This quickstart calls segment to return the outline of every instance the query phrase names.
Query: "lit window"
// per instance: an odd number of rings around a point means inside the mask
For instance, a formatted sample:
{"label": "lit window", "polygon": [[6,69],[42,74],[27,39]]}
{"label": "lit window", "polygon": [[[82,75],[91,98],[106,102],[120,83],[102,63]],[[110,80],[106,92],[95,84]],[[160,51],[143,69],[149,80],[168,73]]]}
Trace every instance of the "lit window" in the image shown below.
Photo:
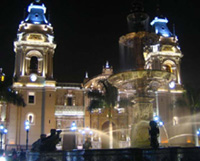
{"label": "lit window", "polygon": [[76,102],[75,104],[75,98],[73,94],[66,94],[65,97],[64,105],[67,106],[75,106]]}
{"label": "lit window", "polygon": [[173,126],[178,125],[179,121],[178,123],[178,118],[179,117],[175,116],[173,118]]}
{"label": "lit window", "polygon": [[28,113],[26,117],[26,120],[28,120],[30,124],[34,124],[35,120],[35,115],[32,113]]}
{"label": "lit window", "polygon": [[166,71],[171,73],[172,71],[171,66],[169,65],[165,65],[165,69]]}
{"label": "lit window", "polygon": [[153,45],[153,52],[157,52],[158,50],[158,45]]}
{"label": "lit window", "polygon": [[176,68],[176,64],[172,61],[170,60],[166,60],[163,64],[163,69],[168,72],[173,73],[174,73]]}
{"label": "lit window", "polygon": [[29,92],[28,95],[28,103],[30,104],[34,104],[35,102],[35,93],[33,92]]}

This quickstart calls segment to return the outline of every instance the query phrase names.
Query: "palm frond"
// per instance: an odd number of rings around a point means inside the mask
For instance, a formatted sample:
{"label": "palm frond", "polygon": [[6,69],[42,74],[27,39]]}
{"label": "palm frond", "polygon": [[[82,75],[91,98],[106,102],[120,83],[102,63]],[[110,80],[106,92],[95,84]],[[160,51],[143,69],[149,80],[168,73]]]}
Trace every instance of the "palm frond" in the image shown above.
{"label": "palm frond", "polygon": [[102,100],[91,100],[89,106],[88,107],[88,111],[92,112],[92,111],[96,109],[103,108],[104,106],[104,104]]}
{"label": "palm frond", "polygon": [[111,108],[115,106],[117,102],[118,92],[117,88],[113,86],[105,79],[104,80],[100,80],[98,83],[102,86],[102,91],[95,89],[92,90],[87,92],[88,97],[92,99],[91,100],[89,107],[88,105],[88,110],[91,111],[92,111],[92,109],[102,108],[103,107],[107,108]]}
{"label": "palm frond", "polygon": [[8,102],[6,103],[11,103],[18,106],[22,106],[25,107],[26,105],[24,101],[23,96],[17,92],[9,86],[8,82],[11,82],[8,80],[9,81],[5,80],[5,82],[0,82],[0,100],[3,101]]}

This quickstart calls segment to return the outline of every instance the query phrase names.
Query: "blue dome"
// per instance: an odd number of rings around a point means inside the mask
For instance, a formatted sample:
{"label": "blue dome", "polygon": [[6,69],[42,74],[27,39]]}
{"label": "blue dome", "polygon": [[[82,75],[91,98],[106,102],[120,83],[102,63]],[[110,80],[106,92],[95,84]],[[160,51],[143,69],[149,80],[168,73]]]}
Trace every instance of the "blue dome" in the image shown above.
{"label": "blue dome", "polygon": [[154,29],[156,34],[162,36],[167,37],[171,37],[173,36],[171,32],[170,31],[167,26],[168,20],[165,18],[161,18],[155,17],[153,21],[149,24],[151,24],[151,27],[152,25]]}
{"label": "blue dome", "polygon": [[36,24],[47,24],[48,22],[45,16],[46,10],[46,6],[45,8],[44,4],[37,4],[31,3],[28,7],[28,11],[29,13],[26,19],[25,18],[25,22]]}

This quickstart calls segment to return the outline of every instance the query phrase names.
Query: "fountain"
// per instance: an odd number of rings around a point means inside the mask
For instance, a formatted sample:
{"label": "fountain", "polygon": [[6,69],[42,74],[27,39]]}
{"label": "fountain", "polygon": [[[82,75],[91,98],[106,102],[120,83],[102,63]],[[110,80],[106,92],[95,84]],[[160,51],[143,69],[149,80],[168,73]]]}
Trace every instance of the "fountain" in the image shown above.
{"label": "fountain", "polygon": [[[161,70],[144,70],[145,65],[144,54],[143,56],[145,46],[157,44],[159,40],[159,36],[153,33],[146,31],[145,27],[140,27],[143,25],[137,25],[138,20],[137,22],[134,18],[136,28],[136,32],[132,32],[126,35],[121,37],[119,41],[121,49],[123,49],[121,56],[122,63],[121,64],[123,71],[119,73],[113,75],[108,78],[108,81],[113,85],[119,89],[120,93],[124,93],[125,95],[129,94],[129,97],[134,98],[130,101],[134,102],[132,118],[133,118],[132,123],[131,140],[132,138],[131,147],[149,147],[150,143],[149,142],[149,133],[148,135],[149,127],[149,121],[153,119],[153,114],[159,115],[158,109],[153,109],[154,96],[157,89],[161,87],[167,90],[168,88],[168,84],[176,79],[175,75],[169,72]],[[129,60],[128,67],[125,60]],[[133,17],[132,13],[128,18]],[[145,16],[142,17],[146,17],[146,22],[149,19]],[[131,70],[128,69],[132,66]],[[133,70],[134,67],[137,70]],[[130,58],[135,58],[131,60]]]}
{"label": "fountain", "polygon": [[[176,50],[177,46],[177,42],[175,37],[174,37],[166,26],[167,20],[163,18],[163,19],[156,18],[151,23],[155,28],[155,32],[149,32],[148,26],[149,22],[149,17],[144,11],[141,1],[134,0],[133,5],[132,13],[127,16],[130,33],[120,37],[119,42],[120,50],[121,72],[111,75],[108,79],[109,82],[118,89],[120,94],[120,98],[128,97],[132,103],[133,101],[131,117],[132,118],[131,127],[131,147],[135,147],[140,148],[150,147],[149,136],[149,123],[153,118],[155,116],[159,116],[160,114],[158,103],[158,90],[169,91],[169,84],[177,84],[180,88],[179,69],[179,62],[173,63],[175,62],[170,62],[173,57],[177,57],[177,61],[182,56],[179,49]],[[173,55],[167,54],[172,51],[177,53]],[[168,64],[165,66],[164,62],[166,59]],[[172,68],[178,70],[173,72]],[[161,52],[163,48],[164,53]],[[173,48],[175,50],[170,50]],[[162,55],[167,55],[166,57]]]}
{"label": "fountain", "polygon": [[[155,116],[159,116],[159,110],[158,105],[154,106],[153,103],[157,102],[157,93],[158,89],[162,89],[164,91],[169,91],[169,82],[179,82],[179,77],[177,73],[170,72],[169,70],[164,70],[152,68],[145,68],[149,65],[145,61],[145,56],[144,49],[149,47],[151,45],[157,45],[159,40],[163,38],[154,33],[148,32],[148,25],[149,16],[142,11],[141,4],[134,0],[135,10],[136,12],[128,16],[128,22],[130,26],[131,32],[121,37],[119,41],[122,53],[121,52],[122,71],[112,75],[107,79],[112,85],[118,88],[119,92],[120,98],[128,97],[133,104],[131,108],[132,109],[130,113],[132,119],[129,128],[130,132],[131,148],[111,149],[76,149],[71,148],[71,149],[63,148],[62,151],[56,151],[49,153],[40,154],[40,160],[43,161],[51,160],[64,161],[68,160],[71,161],[85,161],[90,160],[101,161],[105,160],[114,161],[126,161],[135,160],[140,161],[144,160],[155,161],[159,161],[192,160],[199,160],[199,148],[189,148],[171,147],[156,149],[157,150],[150,148],[149,133],[149,123],[153,118]],[[175,142],[175,139],[187,136],[194,136],[190,133],[184,133],[173,136],[169,135],[170,125],[167,124],[162,127],[160,131],[164,132],[167,143]],[[64,130],[62,135],[63,139],[67,138],[68,140],[62,144],[68,144],[70,139],[69,135],[75,135],[77,144],[84,143],[85,136],[80,136],[82,128],[80,130],[72,133]],[[98,134],[97,139],[100,135],[99,143],[103,139],[108,143],[110,138],[109,134],[95,129],[91,130]],[[32,161],[36,161],[39,157],[31,157],[27,160]],[[97,147],[96,143],[94,138],[93,143],[93,147]],[[30,156],[34,156],[34,153],[30,153]],[[168,45],[166,50],[171,49]],[[178,60],[181,56],[177,54]],[[116,131],[120,131],[122,129],[115,129]],[[174,42],[170,38],[170,43]]]}
{"label": "fountain", "polygon": [[119,73],[114,75],[109,78],[110,83],[111,83],[119,89],[128,93],[131,98],[133,98],[132,102],[134,102],[133,109],[133,114],[132,127],[131,134],[132,144],[131,142],[132,147],[149,147],[149,136],[148,132],[149,128],[149,121],[153,119],[153,115],[156,110],[157,109],[153,109],[153,104],[152,104],[154,99],[152,96],[155,91],[160,87],[168,82],[169,82],[175,79],[174,75],[170,73],[163,71],[140,70],[139,70],[137,71],[128,71]]}

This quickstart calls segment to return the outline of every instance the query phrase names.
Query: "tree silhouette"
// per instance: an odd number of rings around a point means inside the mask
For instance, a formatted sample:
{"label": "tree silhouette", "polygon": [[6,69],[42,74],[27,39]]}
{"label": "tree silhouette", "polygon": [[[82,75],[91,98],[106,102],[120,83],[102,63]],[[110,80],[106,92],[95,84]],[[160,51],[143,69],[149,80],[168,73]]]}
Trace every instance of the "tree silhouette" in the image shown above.
{"label": "tree silhouette", "polygon": [[110,143],[110,147],[111,149],[113,145],[112,140],[112,112],[117,103],[118,91],[118,89],[111,84],[105,79],[103,79],[98,82],[101,87],[101,89],[93,89],[89,91],[88,92],[88,97],[91,98],[90,105],[89,103],[88,109],[90,112],[96,109],[103,108],[109,109],[108,110],[109,128]]}
{"label": "tree silhouette", "polygon": [[0,101],[2,102],[11,103],[15,105],[25,107],[26,105],[23,98],[21,94],[20,94],[15,90],[12,88],[12,79],[8,77],[7,78],[6,76],[5,81],[0,81]]}

